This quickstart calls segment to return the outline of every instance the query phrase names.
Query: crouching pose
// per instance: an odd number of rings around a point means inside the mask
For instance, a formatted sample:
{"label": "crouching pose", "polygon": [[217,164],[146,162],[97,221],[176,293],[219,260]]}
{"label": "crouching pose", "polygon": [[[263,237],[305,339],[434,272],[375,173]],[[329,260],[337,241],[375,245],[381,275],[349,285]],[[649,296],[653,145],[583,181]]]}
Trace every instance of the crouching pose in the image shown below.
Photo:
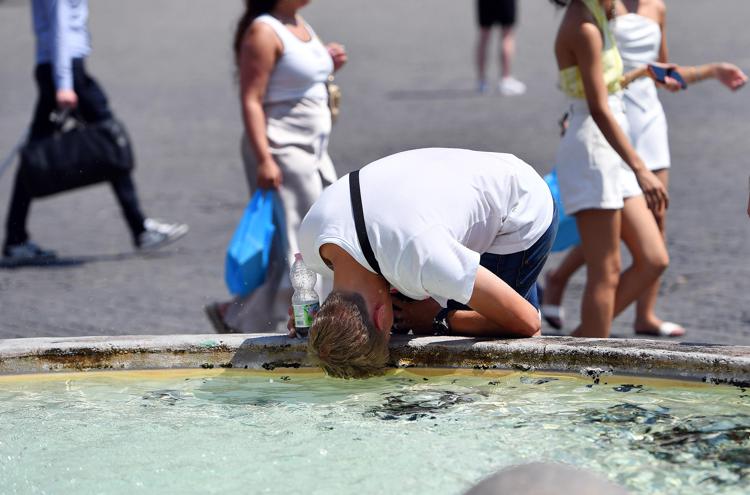
{"label": "crouching pose", "polygon": [[333,290],[321,307],[310,330],[309,348],[329,374],[341,377],[363,377],[380,372],[388,360],[388,341],[392,328],[432,334],[507,337],[531,337],[541,333],[535,281],[547,258],[557,227],[557,215],[548,186],[533,168],[513,155],[454,149],[431,148],[408,151],[386,157],[344,177],[325,190],[303,220],[298,239],[307,266],[323,275],[333,274]]}

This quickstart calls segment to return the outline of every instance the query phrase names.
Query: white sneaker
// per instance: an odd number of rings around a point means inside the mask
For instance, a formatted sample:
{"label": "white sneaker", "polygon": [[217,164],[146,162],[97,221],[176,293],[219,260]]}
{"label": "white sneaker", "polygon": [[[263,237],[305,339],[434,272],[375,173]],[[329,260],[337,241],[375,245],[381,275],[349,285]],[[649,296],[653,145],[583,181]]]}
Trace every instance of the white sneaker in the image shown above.
{"label": "white sneaker", "polygon": [[498,85],[498,91],[504,96],[512,96],[521,95],[526,92],[526,85],[522,82],[510,76],[508,77],[502,78]]}
{"label": "white sneaker", "polygon": [[172,224],[149,218],[144,221],[144,226],[146,230],[139,235],[137,241],[137,248],[142,251],[158,249],[179,239],[188,233],[189,228],[187,224],[175,223]]}

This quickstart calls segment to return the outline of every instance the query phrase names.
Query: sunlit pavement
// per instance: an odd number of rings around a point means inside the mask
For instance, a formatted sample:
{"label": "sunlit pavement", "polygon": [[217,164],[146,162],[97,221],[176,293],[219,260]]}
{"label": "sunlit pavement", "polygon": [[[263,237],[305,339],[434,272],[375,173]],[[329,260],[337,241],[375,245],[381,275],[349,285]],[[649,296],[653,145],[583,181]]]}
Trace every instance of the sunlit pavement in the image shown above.
{"label": "sunlit pavement", "polygon": [[[189,222],[192,232],[183,240],[153,257],[131,256],[130,239],[110,190],[102,186],[34,203],[29,229],[39,243],[84,263],[54,268],[0,270],[0,338],[65,335],[203,333],[211,330],[201,311],[204,304],[227,296],[222,280],[224,249],[248,196],[239,159],[238,140],[241,130],[230,47],[233,25],[241,3],[173,0],[159,2],[99,0],[91,4],[93,51],[88,68],[107,90],[114,109],[126,121],[136,145],[138,168],[135,175],[146,212],[153,217]],[[475,39],[473,3],[444,0],[315,1],[303,12],[322,38],[345,43],[351,61],[337,78],[344,92],[342,116],[335,127],[330,150],[341,175],[386,154],[415,147],[452,146],[515,153],[544,173],[551,168],[557,142],[557,123],[565,102],[557,89],[552,42],[560,15],[546,0],[522,1],[516,76],[528,85],[527,95],[511,98],[476,94],[471,59]],[[750,222],[746,215],[750,117],[750,89],[734,95],[710,81],[681,95],[663,95],[670,125],[673,160],[670,215],[668,225],[671,265],[666,275],[658,314],[688,327],[688,341],[750,344]],[[672,59],[685,64],[729,59],[750,70],[750,34],[745,28],[750,5],[744,0],[724,0],[719,8],[712,2],[683,0],[669,3],[669,42]],[[30,119],[36,92],[32,77],[34,51],[29,6],[25,0],[0,0],[0,159],[14,146]],[[572,280],[565,303],[570,329],[575,325],[584,278],[580,273]],[[0,177],[0,215],[4,219],[14,170]],[[615,321],[614,335],[631,336],[631,310]]]}

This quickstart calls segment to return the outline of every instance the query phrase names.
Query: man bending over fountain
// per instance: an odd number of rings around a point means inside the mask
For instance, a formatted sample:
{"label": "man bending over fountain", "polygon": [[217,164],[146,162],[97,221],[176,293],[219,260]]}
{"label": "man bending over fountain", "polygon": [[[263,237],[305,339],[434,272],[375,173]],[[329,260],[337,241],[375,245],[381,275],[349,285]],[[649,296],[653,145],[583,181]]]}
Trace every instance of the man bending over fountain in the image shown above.
{"label": "man bending over fountain", "polygon": [[513,155],[456,149],[431,148],[408,151],[384,158],[338,180],[324,191],[302,222],[299,237],[300,249],[308,266],[324,276],[333,272],[333,290],[322,305],[310,330],[308,348],[330,375],[347,378],[368,376],[380,372],[387,363],[389,333],[411,329],[415,334],[508,337],[532,337],[540,334],[536,279],[546,260],[557,229],[557,214],[548,186],[532,167]]}

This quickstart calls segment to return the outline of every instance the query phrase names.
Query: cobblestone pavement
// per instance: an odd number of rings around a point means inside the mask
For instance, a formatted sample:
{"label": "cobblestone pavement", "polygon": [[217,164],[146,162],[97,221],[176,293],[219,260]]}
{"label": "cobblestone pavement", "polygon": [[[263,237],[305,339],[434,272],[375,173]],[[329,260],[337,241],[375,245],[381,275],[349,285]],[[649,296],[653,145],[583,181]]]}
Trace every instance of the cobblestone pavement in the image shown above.
{"label": "cobblestone pavement", "polygon": [[[211,330],[201,311],[204,304],[227,296],[222,280],[224,249],[248,196],[239,160],[238,141],[241,130],[230,47],[233,26],[241,1],[163,0],[159,2],[98,0],[90,6],[94,50],[88,66],[108,92],[113,107],[130,127],[139,162],[135,176],[147,215],[190,223],[189,237],[155,256],[133,256],[130,240],[110,190],[104,185],[34,203],[30,227],[36,240],[68,257],[82,257],[83,264],[59,268],[0,270],[0,338],[108,334],[203,333]],[[516,153],[544,174],[551,168],[557,141],[557,123],[565,102],[556,87],[556,73],[551,46],[560,14],[546,0],[523,0],[518,40],[517,76],[528,84],[528,95],[514,98],[475,95],[471,53],[475,38],[473,3],[444,0],[316,1],[303,12],[323,38],[345,43],[352,60],[337,78],[344,91],[343,114],[334,131],[330,149],[340,175],[397,150],[428,146],[450,146]],[[750,344],[750,222],[746,216],[749,143],[750,88],[733,95],[711,81],[682,94],[663,96],[670,122],[673,163],[669,233],[670,263],[659,304],[659,315],[687,325],[689,341]],[[750,70],[750,33],[745,28],[750,6],[745,0],[704,1],[684,0],[669,3],[671,58],[684,64],[729,59]],[[34,44],[30,29],[29,1],[0,0],[0,157],[13,147],[29,121],[35,96],[32,74]],[[571,329],[576,322],[583,280],[580,272],[571,283],[565,303]],[[13,170],[0,177],[0,217],[5,217]],[[631,310],[617,319],[613,334],[629,337],[633,319]]]}

